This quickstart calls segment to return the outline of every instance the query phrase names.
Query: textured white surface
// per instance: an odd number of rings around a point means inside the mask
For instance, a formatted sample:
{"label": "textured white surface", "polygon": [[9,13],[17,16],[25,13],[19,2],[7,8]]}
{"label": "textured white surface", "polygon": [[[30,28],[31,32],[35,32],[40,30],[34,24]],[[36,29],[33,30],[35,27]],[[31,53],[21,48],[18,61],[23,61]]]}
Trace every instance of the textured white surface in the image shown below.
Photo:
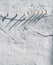
{"label": "textured white surface", "polygon": [[[52,42],[53,44],[52,40],[53,36],[52,37],[53,33],[53,17],[46,17],[42,19],[38,22],[38,23],[33,26],[32,25],[28,25],[24,27],[25,26],[21,27],[21,25],[22,23],[16,27],[16,26],[11,29],[10,31],[8,30],[9,28],[15,21],[14,21],[6,28],[5,29],[6,24],[10,21],[8,20],[4,20],[6,21],[2,22],[2,18],[0,18],[0,65],[53,65],[51,61],[52,60],[53,60],[53,58],[51,60],[51,56],[52,58],[53,56],[52,51],[53,53],[52,44],[53,46]],[[48,11],[47,15],[52,15],[52,10],[53,12],[52,7],[52,0],[40,0],[42,1],[38,0],[0,0],[0,14],[3,14],[1,15],[6,16],[7,13],[9,13],[9,16],[7,17],[11,17],[10,18],[14,16],[15,16],[16,12],[18,15],[17,19],[18,18],[21,16],[22,16],[23,12],[25,12],[25,15],[27,11],[30,11],[38,9],[38,10],[42,10],[43,8]]]}

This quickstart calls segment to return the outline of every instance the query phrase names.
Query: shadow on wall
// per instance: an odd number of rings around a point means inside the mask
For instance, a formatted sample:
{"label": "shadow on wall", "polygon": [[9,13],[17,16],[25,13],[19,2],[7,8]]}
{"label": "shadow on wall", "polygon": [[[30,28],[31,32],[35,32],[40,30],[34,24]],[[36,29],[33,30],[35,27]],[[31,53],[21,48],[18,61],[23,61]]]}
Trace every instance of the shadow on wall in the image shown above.
{"label": "shadow on wall", "polygon": [[51,65],[53,65],[53,36],[52,38],[52,43],[51,54]]}
{"label": "shadow on wall", "polygon": [[[52,36],[52,41],[51,52],[51,65],[53,65],[53,38]],[[53,17],[53,4],[52,6],[52,10],[51,13]],[[53,19],[52,22],[53,24]],[[53,3],[53,0],[52,1]],[[53,28],[53,27],[52,26],[52,28]]]}

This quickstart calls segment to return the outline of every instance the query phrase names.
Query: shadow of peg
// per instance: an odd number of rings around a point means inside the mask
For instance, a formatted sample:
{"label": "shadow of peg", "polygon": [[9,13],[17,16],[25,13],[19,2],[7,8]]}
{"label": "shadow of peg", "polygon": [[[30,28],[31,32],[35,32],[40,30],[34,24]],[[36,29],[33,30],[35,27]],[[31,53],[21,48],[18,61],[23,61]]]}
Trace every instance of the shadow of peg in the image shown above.
{"label": "shadow of peg", "polygon": [[3,23],[6,18],[6,16],[5,16],[3,18],[2,16],[2,21]]}

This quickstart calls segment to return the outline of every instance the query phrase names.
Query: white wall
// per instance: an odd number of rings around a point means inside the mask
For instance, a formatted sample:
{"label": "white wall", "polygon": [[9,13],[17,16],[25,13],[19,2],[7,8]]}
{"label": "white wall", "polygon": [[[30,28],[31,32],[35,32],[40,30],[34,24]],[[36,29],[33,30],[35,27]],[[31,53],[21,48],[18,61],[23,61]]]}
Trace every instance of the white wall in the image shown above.
{"label": "white wall", "polygon": [[52,41],[53,43],[52,37],[53,39],[53,17],[48,15],[52,15],[52,11],[51,13],[52,9],[53,11],[52,6],[52,0],[48,1],[50,0],[40,0],[42,1],[38,0],[0,0],[0,14],[2,14],[2,16],[6,16],[7,13],[9,13],[9,14],[8,18],[12,18],[17,12],[18,16],[17,19],[19,19],[20,15],[21,17],[24,11],[26,13],[24,14],[28,17],[29,15],[26,14],[27,10],[28,11],[39,9],[37,10],[43,10],[43,8],[48,11],[47,16],[49,16],[42,19],[36,24],[34,26],[30,25],[29,25],[24,26],[26,27],[26,31],[24,27],[21,27],[21,25],[22,23],[16,27],[16,26],[14,27],[10,30],[8,30],[10,26],[11,27],[15,21],[12,22],[9,26],[5,28],[5,27],[8,23],[9,21],[8,19],[3,22],[2,23],[2,18],[0,18],[0,65],[52,65],[53,57],[52,59],[53,55],[53,50],[52,45],[53,45]]}

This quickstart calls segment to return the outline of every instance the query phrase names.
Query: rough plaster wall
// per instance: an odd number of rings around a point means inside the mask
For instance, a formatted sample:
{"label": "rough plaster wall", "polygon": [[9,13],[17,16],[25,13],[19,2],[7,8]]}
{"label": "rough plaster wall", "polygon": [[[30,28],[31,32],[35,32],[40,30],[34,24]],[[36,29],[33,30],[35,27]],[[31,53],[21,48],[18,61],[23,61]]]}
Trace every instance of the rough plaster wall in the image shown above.
{"label": "rough plaster wall", "polygon": [[25,13],[25,15],[28,16],[26,13],[28,11],[39,9],[37,10],[43,10],[43,9],[47,10],[48,13],[47,14],[48,17],[42,18],[44,19],[38,20],[40,21],[33,26],[31,25],[27,25],[22,27],[21,26],[22,23],[16,27],[16,26],[11,29],[10,31],[8,30],[11,25],[16,21],[12,20],[14,21],[6,28],[5,29],[6,23],[7,25],[9,21],[8,19],[3,22],[2,23],[2,18],[0,18],[0,65],[53,65],[53,46],[52,48],[53,44],[53,13],[52,13],[53,11],[52,6],[53,8],[52,3],[53,3],[52,0],[0,0],[0,15],[6,16],[7,13],[9,13],[9,16],[7,17],[11,17],[9,18],[13,17],[17,12],[18,16],[17,18],[19,19],[20,15],[21,17],[24,11]]}

